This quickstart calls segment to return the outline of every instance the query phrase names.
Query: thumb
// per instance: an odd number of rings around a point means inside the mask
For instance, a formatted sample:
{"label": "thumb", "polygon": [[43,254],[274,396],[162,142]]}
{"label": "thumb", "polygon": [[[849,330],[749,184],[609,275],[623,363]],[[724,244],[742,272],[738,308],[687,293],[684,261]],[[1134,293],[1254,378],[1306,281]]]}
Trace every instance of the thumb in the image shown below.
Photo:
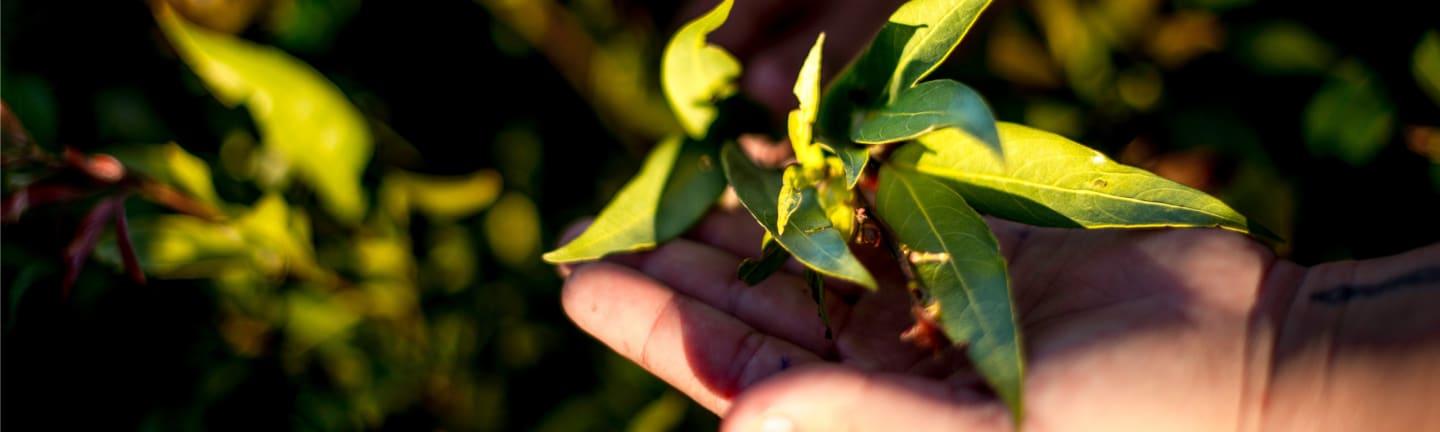
{"label": "thumb", "polygon": [[943,382],[912,376],[864,372],[842,366],[821,364],[797,369],[766,380],[738,395],[726,415],[721,429],[728,432],[753,431],[776,432],[839,431],[869,431],[890,430],[910,432],[947,431],[999,431],[1012,429],[1008,413],[998,401],[965,388],[950,386]]}

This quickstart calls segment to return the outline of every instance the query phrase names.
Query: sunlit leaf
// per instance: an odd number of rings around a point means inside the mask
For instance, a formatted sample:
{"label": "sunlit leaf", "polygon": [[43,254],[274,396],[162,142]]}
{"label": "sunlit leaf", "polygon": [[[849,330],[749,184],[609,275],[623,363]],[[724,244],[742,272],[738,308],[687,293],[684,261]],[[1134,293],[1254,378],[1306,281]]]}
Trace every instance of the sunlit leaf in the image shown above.
{"label": "sunlit leaf", "polygon": [[854,233],[855,223],[855,214],[854,193],[847,186],[843,177],[831,177],[817,184],[815,191],[818,202],[833,227],[846,239],[850,239]]}
{"label": "sunlit leaf", "polygon": [[850,251],[845,237],[832,226],[814,196],[814,189],[804,189],[801,203],[789,220],[784,234],[780,234],[776,223],[778,219],[778,197],[783,183],[781,173],[763,169],[754,165],[735,144],[728,144],[722,150],[722,164],[729,182],[734,188],[741,202],[776,241],[806,266],[829,276],[851,281],[871,289],[877,288],[874,279]]}
{"label": "sunlit leaf", "polygon": [[951,80],[935,80],[923,83],[906,90],[892,103],[886,106],[861,123],[852,136],[853,141],[869,144],[883,144],[909,140],[938,129],[955,128],[970,134],[988,145],[997,153],[1001,150],[994,117],[985,101],[976,91],[961,83]]}
{"label": "sunlit leaf", "polygon": [[143,173],[163,183],[171,184],[195,198],[212,206],[220,204],[215,190],[210,168],[203,160],[189,153],[174,142],[163,145],[142,147],[137,150],[116,152],[116,156],[127,166]]}
{"label": "sunlit leaf", "polygon": [[913,86],[940,66],[960,42],[982,12],[990,4],[989,0],[911,0],[897,10],[890,18],[889,22],[915,28],[914,34],[901,48],[887,91],[891,102],[896,101],[903,90]]}
{"label": "sunlit leaf", "polygon": [[715,166],[713,144],[679,137],[673,137],[664,141],[651,151],[639,173],[621,189],[586,231],[566,245],[542,256],[549,263],[563,263],[596,259],[609,254],[645,250],[681,234],[698,220],[715,201],[723,190],[723,178]]}
{"label": "sunlit leaf", "polygon": [[1304,136],[1308,148],[1314,155],[1336,157],[1356,166],[1368,164],[1390,140],[1395,126],[1395,109],[1374,73],[1355,62],[1341,66],[1311,99],[1304,112]]}
{"label": "sunlit leaf", "polygon": [[678,155],[683,138],[673,137],[662,142],[651,151],[639,173],[617,193],[583,233],[559,249],[544,254],[544,260],[551,263],[563,263],[598,259],[608,254],[638,251],[654,247],[658,242],[655,229],[657,211],[669,172]]}
{"label": "sunlit leaf", "polygon": [[[187,216],[175,215],[162,215],[134,223],[131,232],[137,254],[145,273],[162,278],[207,278],[219,273],[225,268],[250,266],[250,250],[242,232],[229,225],[213,223]],[[98,250],[104,260],[113,248],[105,245]],[[116,255],[105,260],[120,263],[120,256]]]}
{"label": "sunlit leaf", "polygon": [[778,230],[777,235],[783,235],[791,218],[799,208],[803,200],[804,193],[809,187],[806,183],[806,179],[799,165],[790,165],[783,171],[781,188],[777,197],[777,217],[775,224]]}
{"label": "sunlit leaf", "polygon": [[707,35],[724,24],[733,5],[733,0],[724,0],[711,11],[683,26],[672,38],[666,47],[661,66],[661,78],[666,95],[684,130],[690,137],[698,139],[704,136],[717,115],[716,102],[733,94],[736,89],[735,81],[741,70],[739,62],[721,47],[706,42]]}
{"label": "sunlit leaf", "polygon": [[502,197],[488,213],[484,222],[484,229],[490,245],[491,251],[500,262],[513,268],[524,268],[531,264],[535,255],[539,250],[540,239],[539,212],[532,201],[523,194],[512,192]]}
{"label": "sunlit leaf", "polygon": [[853,188],[869,160],[868,150],[849,142],[856,116],[868,110],[875,109],[898,97],[900,90],[913,86],[939,66],[958,44],[978,16],[988,4],[989,0],[914,0],[903,5],[894,13],[867,47],[829,86],[822,97],[818,123],[825,144],[842,159],[847,182]]}
{"label": "sunlit leaf", "polygon": [[876,211],[892,230],[919,282],[929,295],[927,310],[932,311],[945,333],[955,345],[967,345],[967,353],[976,369],[1010,408],[1017,423],[1023,412],[1021,405],[1024,371],[1021,337],[1009,287],[1005,263],[995,238],[979,214],[969,206],[962,196],[963,190],[955,184],[887,164],[882,166],[876,200]]}
{"label": "sunlit leaf", "polygon": [[314,260],[314,251],[310,237],[308,220],[300,210],[292,210],[282,197],[276,194],[271,194],[263,197],[253,205],[250,212],[236,219],[234,225],[245,237],[247,245],[256,263],[268,272],[275,273],[287,270],[305,276],[318,276],[323,273]]}
{"label": "sunlit leaf", "polygon": [[286,319],[284,328],[290,348],[294,352],[308,351],[317,345],[330,339],[344,336],[361,318],[358,312],[336,300],[336,297],[300,290],[290,292],[285,297],[285,315]]}
{"label": "sunlit leaf", "polygon": [[1440,31],[1431,30],[1425,34],[1420,42],[1416,47],[1413,57],[1412,71],[1421,88],[1425,90],[1434,103],[1440,104]]}
{"label": "sunlit leaf", "polygon": [[1178,227],[1215,227],[1264,236],[1270,235],[1221,201],[1204,193],[1137,168],[1119,164],[1099,152],[1054,134],[1020,125],[1000,122],[997,129],[1006,159],[1002,160],[973,137],[954,130],[942,130],[921,137],[918,142],[901,146],[889,160],[898,167],[945,179],[961,191],[971,206],[983,213],[1034,225],[1054,227],[1115,228]]}
{"label": "sunlit leaf", "polygon": [[824,166],[824,156],[819,145],[813,143],[814,133],[813,129],[818,110],[819,98],[820,69],[825,35],[821,33],[809,52],[801,68],[794,85],[793,92],[798,101],[798,108],[790,112],[788,118],[788,133],[798,162],[803,166],[813,170]]}
{"label": "sunlit leaf", "polygon": [[501,176],[493,170],[482,170],[466,176],[443,177],[404,172],[395,172],[387,175],[381,186],[380,199],[381,205],[392,220],[406,224],[411,209],[416,209],[432,218],[451,220],[477,213],[493,203],[499,195],[501,188]]}
{"label": "sunlit leaf", "polygon": [[185,61],[222,103],[232,106],[243,104],[248,108],[260,131],[266,149],[281,158],[315,189],[326,209],[340,221],[356,222],[363,216],[366,207],[365,196],[361,190],[360,177],[371,155],[372,139],[363,117],[336,87],[308,65],[276,49],[255,44],[227,35],[213,32],[188,23],[160,2],[156,12],[157,19],[168,38]]}
{"label": "sunlit leaf", "polygon": [[415,265],[411,250],[411,246],[408,238],[396,235],[375,235],[359,237],[353,245],[356,273],[367,279],[397,281],[409,281],[414,279]]}

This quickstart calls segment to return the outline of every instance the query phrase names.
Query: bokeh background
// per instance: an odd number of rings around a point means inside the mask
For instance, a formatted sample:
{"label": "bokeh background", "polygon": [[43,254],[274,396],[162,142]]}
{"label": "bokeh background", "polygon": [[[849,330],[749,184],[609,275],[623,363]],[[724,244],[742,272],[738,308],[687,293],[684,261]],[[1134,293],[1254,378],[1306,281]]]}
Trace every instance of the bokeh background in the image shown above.
{"label": "bokeh background", "polygon": [[[358,107],[372,151],[351,150],[362,174],[351,186],[369,206],[358,221],[331,215],[314,187],[293,177],[297,167],[334,156],[300,145],[277,153],[248,110],[217,101],[158,29],[151,4],[141,1],[76,2],[3,0],[0,14],[0,95],[31,138],[11,140],[19,126],[6,122],[5,198],[46,182],[86,184],[86,193],[30,209],[2,226],[3,428],[205,429],[596,430],[709,430],[717,419],[572,327],[558,306],[560,279],[538,257],[566,224],[598,210],[635,170],[649,143],[676,126],[658,91],[657,58],[667,35],[696,10],[668,0],[440,0],[421,2],[341,0],[174,0],[177,11],[204,27],[283,50],[319,71]],[[956,78],[982,91],[1001,120],[1022,122],[1069,136],[1128,162],[1215,194],[1290,240],[1278,250],[1302,264],[1395,253],[1440,240],[1440,9],[1424,2],[1349,3],[1260,0],[997,0],[937,76]],[[53,163],[67,147],[84,154],[114,154],[131,174],[177,191],[205,211],[181,212],[150,194],[74,177]],[[86,212],[130,192],[122,207],[148,280],[138,285],[127,276],[112,225],[89,222]],[[78,273],[65,261],[91,232],[97,236]]]}

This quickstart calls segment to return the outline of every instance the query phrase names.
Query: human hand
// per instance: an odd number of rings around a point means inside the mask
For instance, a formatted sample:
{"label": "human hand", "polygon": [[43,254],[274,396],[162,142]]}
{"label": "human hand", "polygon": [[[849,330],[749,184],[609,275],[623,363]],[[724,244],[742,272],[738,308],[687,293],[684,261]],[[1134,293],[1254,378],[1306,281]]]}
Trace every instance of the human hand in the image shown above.
{"label": "human hand", "polygon": [[[880,250],[858,250],[882,285],[874,294],[833,281],[827,305],[835,335],[828,341],[804,281],[794,267],[750,288],[735,278],[740,257],[756,255],[762,231],[744,210],[721,211],[705,219],[687,238],[669,242],[648,253],[622,256],[572,268],[562,295],[565,311],[581,328],[725,418],[726,430],[868,430],[1011,430],[1008,412],[985,388],[959,348],[934,352],[901,340],[900,334],[913,324],[910,299],[896,265]],[[1260,330],[1305,273],[1244,236],[1216,230],[1086,231],[1036,228],[990,220],[1012,272],[1012,287],[1028,360],[1024,405],[1028,430],[1218,430],[1254,425],[1263,399],[1273,337]]]}

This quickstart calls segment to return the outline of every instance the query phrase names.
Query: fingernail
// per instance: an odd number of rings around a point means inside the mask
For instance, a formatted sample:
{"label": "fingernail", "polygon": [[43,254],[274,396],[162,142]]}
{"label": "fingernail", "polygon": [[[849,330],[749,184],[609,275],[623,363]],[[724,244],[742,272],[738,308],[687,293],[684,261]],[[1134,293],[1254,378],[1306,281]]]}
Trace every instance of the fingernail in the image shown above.
{"label": "fingernail", "polygon": [[789,419],[785,417],[776,415],[771,415],[764,419],[761,425],[761,430],[764,432],[793,432],[795,429],[793,422]]}

